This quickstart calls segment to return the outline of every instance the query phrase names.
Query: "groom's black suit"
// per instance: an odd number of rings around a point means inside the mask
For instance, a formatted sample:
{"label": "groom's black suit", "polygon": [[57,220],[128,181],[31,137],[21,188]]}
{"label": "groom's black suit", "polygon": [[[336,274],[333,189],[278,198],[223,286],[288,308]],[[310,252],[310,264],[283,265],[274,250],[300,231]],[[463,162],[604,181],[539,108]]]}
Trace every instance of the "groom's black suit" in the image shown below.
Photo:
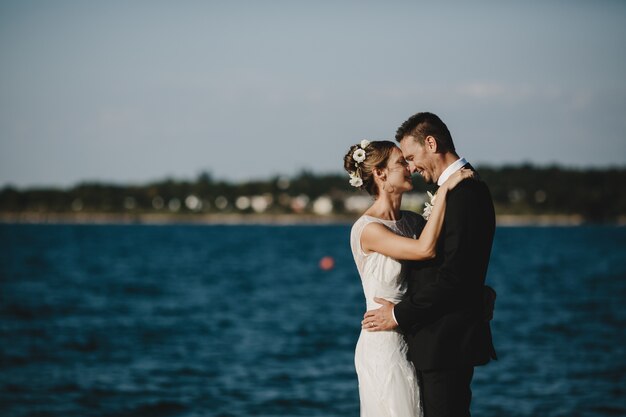
{"label": "groom's black suit", "polygon": [[447,203],[443,227],[437,246],[437,258],[426,262],[413,262],[405,264],[405,271],[408,282],[407,297],[395,306],[394,313],[400,327],[407,337],[409,346],[409,355],[417,370],[421,380],[422,396],[426,417],[469,415],[469,405],[471,398],[470,384],[474,366],[485,364],[496,357],[489,324],[485,319],[483,291],[495,228],[495,214],[489,190],[484,182],[476,180],[465,180],[447,193]]}

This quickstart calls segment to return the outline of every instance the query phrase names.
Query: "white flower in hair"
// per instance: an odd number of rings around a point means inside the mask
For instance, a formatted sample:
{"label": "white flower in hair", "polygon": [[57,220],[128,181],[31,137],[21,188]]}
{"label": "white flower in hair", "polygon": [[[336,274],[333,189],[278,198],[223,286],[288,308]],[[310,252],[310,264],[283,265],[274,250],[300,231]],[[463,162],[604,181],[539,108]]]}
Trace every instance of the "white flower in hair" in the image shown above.
{"label": "white flower in hair", "polygon": [[363,139],[360,143],[360,147],[364,149],[370,144],[370,141]]}
{"label": "white flower in hair", "polygon": [[366,154],[364,150],[359,148],[353,154],[353,159],[358,163],[360,163],[364,161],[366,157]]}
{"label": "white flower in hair", "polygon": [[363,184],[363,182],[361,178],[355,174],[354,173],[350,173],[350,185],[354,187],[361,187]]}

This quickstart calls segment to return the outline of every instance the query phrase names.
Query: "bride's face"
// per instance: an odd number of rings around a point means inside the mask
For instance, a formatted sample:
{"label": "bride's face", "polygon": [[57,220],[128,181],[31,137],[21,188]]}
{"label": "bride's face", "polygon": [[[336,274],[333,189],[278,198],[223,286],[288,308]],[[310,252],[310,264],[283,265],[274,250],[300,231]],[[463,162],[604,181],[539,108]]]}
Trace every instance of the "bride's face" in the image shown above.
{"label": "bride's face", "polygon": [[408,164],[399,148],[395,148],[388,160],[386,169],[387,173],[387,178],[386,180],[388,184],[393,186],[397,192],[403,193],[413,189],[411,174]]}

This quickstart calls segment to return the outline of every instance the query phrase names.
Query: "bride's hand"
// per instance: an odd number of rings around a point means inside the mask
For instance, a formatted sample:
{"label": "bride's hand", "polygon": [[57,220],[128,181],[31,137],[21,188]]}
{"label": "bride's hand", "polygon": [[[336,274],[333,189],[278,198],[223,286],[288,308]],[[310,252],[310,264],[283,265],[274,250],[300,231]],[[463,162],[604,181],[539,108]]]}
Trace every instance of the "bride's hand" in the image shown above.
{"label": "bride's hand", "polygon": [[445,187],[448,191],[453,189],[457,185],[461,182],[466,179],[475,177],[475,173],[473,170],[462,168],[456,172],[449,177],[444,183],[441,187]]}

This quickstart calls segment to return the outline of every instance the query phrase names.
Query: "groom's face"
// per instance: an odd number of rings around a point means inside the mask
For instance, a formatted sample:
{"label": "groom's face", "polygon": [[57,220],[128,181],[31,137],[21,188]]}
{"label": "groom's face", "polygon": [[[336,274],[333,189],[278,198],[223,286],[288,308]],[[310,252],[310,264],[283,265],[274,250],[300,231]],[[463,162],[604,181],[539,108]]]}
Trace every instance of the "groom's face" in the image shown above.
{"label": "groom's face", "polygon": [[437,179],[435,176],[435,161],[433,152],[430,152],[425,145],[421,145],[413,136],[407,135],[400,142],[400,147],[404,157],[409,164],[409,168],[412,174],[419,173],[426,183],[435,183]]}

